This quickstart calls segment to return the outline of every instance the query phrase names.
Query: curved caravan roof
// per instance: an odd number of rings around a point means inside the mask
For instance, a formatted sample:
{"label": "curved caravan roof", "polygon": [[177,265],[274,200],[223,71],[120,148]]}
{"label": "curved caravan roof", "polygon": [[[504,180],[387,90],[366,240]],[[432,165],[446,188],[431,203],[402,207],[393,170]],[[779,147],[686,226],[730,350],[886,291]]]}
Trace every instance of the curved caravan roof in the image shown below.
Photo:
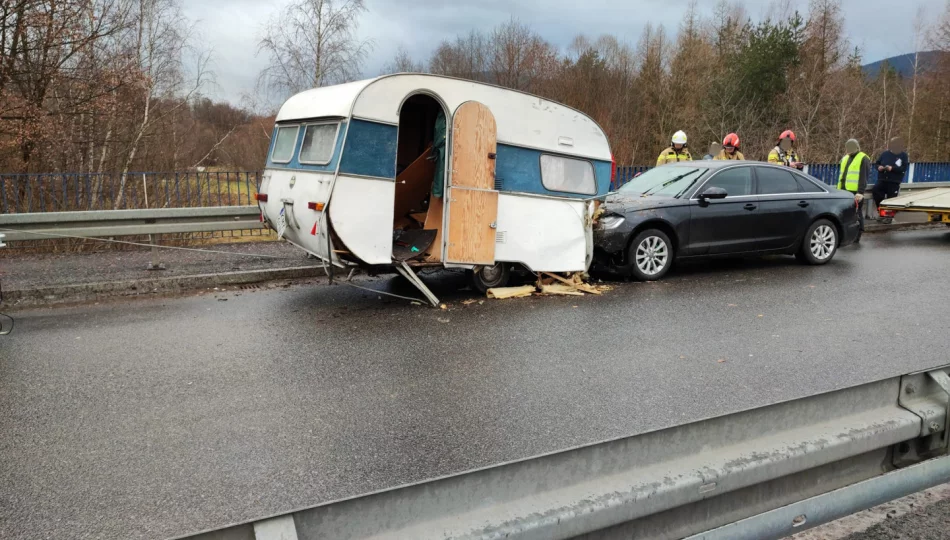
{"label": "curved caravan roof", "polygon": [[411,95],[421,93],[432,94],[442,101],[450,115],[465,101],[480,101],[490,108],[496,119],[498,142],[558,153],[609,161],[611,157],[607,139],[603,131],[592,119],[580,112],[566,106],[528,94],[491,85],[447,77],[422,74],[397,74],[356,82],[304,91],[289,98],[282,106],[277,117],[277,122],[324,117],[349,117],[398,126],[400,105]]}

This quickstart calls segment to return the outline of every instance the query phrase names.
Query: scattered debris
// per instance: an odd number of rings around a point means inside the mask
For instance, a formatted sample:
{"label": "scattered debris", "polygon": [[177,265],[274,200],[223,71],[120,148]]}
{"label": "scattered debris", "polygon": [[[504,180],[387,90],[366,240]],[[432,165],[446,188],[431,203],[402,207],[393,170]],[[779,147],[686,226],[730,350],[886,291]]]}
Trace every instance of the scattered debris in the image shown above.
{"label": "scattered debris", "polygon": [[450,322],[450,319],[444,318],[438,318],[437,320],[441,323],[446,323]]}
{"label": "scattered debris", "polygon": [[562,284],[541,285],[541,293],[547,295],[564,295],[583,296],[583,293],[571,286]]}
{"label": "scattered debris", "polygon": [[726,359],[722,358],[717,360],[718,363],[725,363],[726,361]]}
{"label": "scattered debris", "polygon": [[440,309],[442,310],[446,310],[448,309],[447,305],[443,303],[444,304],[440,304]]}
{"label": "scattered debris", "polygon": [[470,305],[478,301],[479,300],[473,299],[468,299],[470,300],[466,300],[462,301],[462,304],[465,305]]}
{"label": "scattered debris", "polygon": [[523,285],[525,286],[513,287],[504,287],[488,289],[487,294],[489,298],[501,299],[525,297],[530,296],[535,292],[536,288],[530,285]]}
{"label": "scattered debris", "polygon": [[[545,281],[551,279],[559,281],[565,285],[574,289],[591,294],[601,295],[603,290],[608,290],[601,286],[596,286],[586,283],[584,279],[589,279],[586,273],[577,272],[572,274],[569,278],[562,277],[556,274],[545,272],[539,273],[539,283],[543,288]],[[547,276],[546,279],[540,275]]]}
{"label": "scattered debris", "polygon": [[513,287],[494,288],[487,291],[487,297],[496,299],[515,298],[529,296],[537,292],[543,295],[556,295],[583,296],[584,293],[599,295],[613,288],[606,285],[593,285],[586,282],[590,277],[585,273],[579,272],[572,273],[567,277],[547,272],[539,272],[537,281],[534,286],[528,285]]}

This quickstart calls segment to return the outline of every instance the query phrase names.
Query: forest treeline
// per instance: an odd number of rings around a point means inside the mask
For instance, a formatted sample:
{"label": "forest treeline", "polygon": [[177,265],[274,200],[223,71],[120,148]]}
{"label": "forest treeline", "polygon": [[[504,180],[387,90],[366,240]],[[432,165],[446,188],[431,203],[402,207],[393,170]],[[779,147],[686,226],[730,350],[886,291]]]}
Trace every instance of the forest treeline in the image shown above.
{"label": "forest treeline", "polygon": [[[914,161],[950,161],[950,2],[937,12],[894,23],[907,25],[914,42],[907,48],[928,53],[911,55],[908,66],[887,66],[869,73],[861,68],[867,61],[844,32],[845,13],[839,0],[812,0],[803,14],[791,9],[788,0],[777,0],[761,20],[752,20],[740,2],[722,0],[707,14],[692,5],[675,30],[648,25],[636,43],[624,43],[612,35],[577,36],[564,51],[545,39],[527,21],[511,20],[489,30],[476,30],[441,43],[427,58],[414,58],[401,47],[383,72],[428,72],[487,82],[535,94],[575,107],[593,117],[607,131],[617,163],[651,165],[677,129],[687,131],[694,155],[731,131],[739,134],[746,157],[763,160],[781,131],[795,130],[803,158],[809,162],[837,162],[848,138],[857,137],[867,151],[877,151],[893,136],[903,136]],[[275,103],[298,90],[376,75],[362,70],[374,41],[357,37],[360,19],[367,9],[363,0],[294,0],[261,26],[257,51],[268,60],[254,95],[240,105],[208,99],[215,83],[210,55],[201,49],[200,25],[184,17],[180,0],[3,0],[0,4],[0,160],[1,172],[94,172],[163,171],[210,167],[255,170],[263,165],[275,112],[253,103]]]}

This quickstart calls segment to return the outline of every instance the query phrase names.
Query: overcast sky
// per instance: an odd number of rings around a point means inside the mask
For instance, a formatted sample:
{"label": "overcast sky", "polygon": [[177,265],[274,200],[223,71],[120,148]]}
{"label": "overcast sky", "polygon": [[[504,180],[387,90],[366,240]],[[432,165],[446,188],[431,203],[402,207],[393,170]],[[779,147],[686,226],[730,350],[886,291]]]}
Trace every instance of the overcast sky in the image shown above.
{"label": "overcast sky", "polygon": [[[529,25],[546,39],[563,50],[578,33],[593,37],[607,32],[635,45],[646,23],[664,26],[672,37],[690,0],[366,0],[369,10],[362,18],[359,35],[374,40],[375,46],[364,67],[363,74],[367,77],[376,76],[399,46],[405,47],[417,61],[426,61],[441,40],[453,38],[472,29],[487,30],[514,17]],[[184,0],[186,15],[197,23],[201,45],[211,49],[217,86],[206,91],[211,97],[239,104],[243,94],[253,94],[256,77],[268,59],[256,54],[262,24],[290,0]],[[931,20],[942,11],[943,2],[934,0],[843,0],[846,30],[853,45],[861,47],[866,63],[913,50],[914,20],[919,6],[925,6]],[[772,2],[766,0],[745,0],[744,4],[752,19],[763,18]],[[716,0],[699,0],[700,10],[704,16],[712,12]],[[807,11],[807,0],[792,0],[803,14]]]}

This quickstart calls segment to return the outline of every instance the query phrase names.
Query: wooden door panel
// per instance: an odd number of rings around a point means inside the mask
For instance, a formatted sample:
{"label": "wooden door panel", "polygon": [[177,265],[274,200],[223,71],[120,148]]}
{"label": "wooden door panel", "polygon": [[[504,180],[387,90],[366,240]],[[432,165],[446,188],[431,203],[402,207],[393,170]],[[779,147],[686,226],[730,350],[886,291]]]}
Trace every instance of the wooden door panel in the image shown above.
{"label": "wooden door panel", "polygon": [[492,159],[496,152],[496,130],[495,119],[487,106],[477,102],[466,102],[457,109],[453,122],[453,146],[452,161],[453,165],[451,185],[458,187],[469,187],[490,190],[494,188],[495,159]]}
{"label": "wooden door panel", "polygon": [[496,129],[495,120],[490,110],[483,104],[474,101],[461,104],[453,117],[451,172],[446,204],[448,225],[444,260],[451,263],[485,265],[495,264],[495,227],[498,205],[498,192],[494,190],[495,176]]}
{"label": "wooden door panel", "polygon": [[497,219],[498,191],[477,190],[454,187],[450,189],[450,207],[446,261],[485,265],[494,264],[495,244],[495,224]]}

